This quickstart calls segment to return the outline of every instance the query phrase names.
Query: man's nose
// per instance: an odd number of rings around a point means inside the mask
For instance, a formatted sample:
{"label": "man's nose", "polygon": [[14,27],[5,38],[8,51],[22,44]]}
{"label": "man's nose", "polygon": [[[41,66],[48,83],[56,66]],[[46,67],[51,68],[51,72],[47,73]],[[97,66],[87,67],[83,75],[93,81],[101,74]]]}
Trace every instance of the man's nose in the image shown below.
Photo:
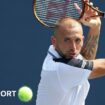
{"label": "man's nose", "polygon": [[76,43],[73,41],[72,40],[70,47],[72,50],[76,50]]}

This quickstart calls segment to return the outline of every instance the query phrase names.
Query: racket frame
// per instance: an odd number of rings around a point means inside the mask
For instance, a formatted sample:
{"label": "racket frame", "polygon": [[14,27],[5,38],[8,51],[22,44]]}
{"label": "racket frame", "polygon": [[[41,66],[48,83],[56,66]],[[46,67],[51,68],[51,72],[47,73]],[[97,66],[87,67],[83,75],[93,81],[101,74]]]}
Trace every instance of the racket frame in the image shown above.
{"label": "racket frame", "polygon": [[[85,7],[88,6],[92,8],[93,10],[97,11],[98,15],[90,16],[92,17],[96,17],[100,16],[101,18],[101,16],[105,18],[105,13],[99,10],[88,3],[83,1],[84,0],[81,0],[82,2],[83,7],[82,10],[80,17],[77,19],[76,18],[77,21],[81,19],[83,16],[85,12]],[[38,21],[39,22],[43,25],[49,28],[53,28],[57,25],[54,23],[54,24],[49,26],[49,25],[45,23],[37,16],[36,9],[36,0],[33,0],[33,9],[34,15]],[[68,15],[67,17],[69,17]],[[66,17],[66,16],[65,15],[65,17]],[[62,18],[62,17],[61,16],[61,18]]]}

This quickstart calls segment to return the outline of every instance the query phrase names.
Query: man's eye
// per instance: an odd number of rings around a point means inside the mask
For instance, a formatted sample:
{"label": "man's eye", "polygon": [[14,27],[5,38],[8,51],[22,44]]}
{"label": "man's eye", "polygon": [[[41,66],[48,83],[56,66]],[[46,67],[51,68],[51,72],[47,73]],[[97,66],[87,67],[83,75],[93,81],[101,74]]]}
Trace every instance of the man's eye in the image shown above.
{"label": "man's eye", "polygon": [[81,40],[82,39],[78,38],[75,40],[77,43],[81,42]]}
{"label": "man's eye", "polygon": [[64,42],[68,42],[69,40],[70,39],[66,38],[65,37]]}

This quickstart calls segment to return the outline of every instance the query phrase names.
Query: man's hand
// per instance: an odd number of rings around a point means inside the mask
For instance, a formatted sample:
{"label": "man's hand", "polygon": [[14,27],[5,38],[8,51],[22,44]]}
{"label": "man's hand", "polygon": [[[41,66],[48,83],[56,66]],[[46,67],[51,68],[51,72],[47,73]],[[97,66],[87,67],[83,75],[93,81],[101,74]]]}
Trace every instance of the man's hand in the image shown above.
{"label": "man's hand", "polygon": [[[80,20],[79,21],[83,24],[87,26],[92,28],[99,27],[101,24],[100,17],[96,16],[98,17],[91,17],[98,14],[97,13],[97,12],[87,5],[86,5],[84,14]],[[74,3],[74,5],[78,12],[81,14],[82,10],[78,5],[77,3]],[[84,2],[89,3],[89,0],[84,0]],[[93,5],[93,3],[90,4]],[[97,9],[98,9],[98,8],[97,7]]]}

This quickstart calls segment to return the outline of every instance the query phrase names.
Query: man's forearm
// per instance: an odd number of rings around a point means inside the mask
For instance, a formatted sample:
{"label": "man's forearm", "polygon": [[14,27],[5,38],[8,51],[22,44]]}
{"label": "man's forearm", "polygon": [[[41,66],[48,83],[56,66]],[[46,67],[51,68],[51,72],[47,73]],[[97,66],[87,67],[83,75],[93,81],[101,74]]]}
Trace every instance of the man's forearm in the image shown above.
{"label": "man's forearm", "polygon": [[97,60],[92,60],[93,62],[93,68],[91,73],[89,77],[89,79],[92,79],[100,77],[105,76],[105,59],[95,59]]}
{"label": "man's forearm", "polygon": [[98,25],[98,26],[91,28],[90,29],[86,42],[83,47],[81,51],[81,53],[83,56],[85,58],[89,60],[95,59],[97,51],[99,39],[100,29],[101,25]]}

